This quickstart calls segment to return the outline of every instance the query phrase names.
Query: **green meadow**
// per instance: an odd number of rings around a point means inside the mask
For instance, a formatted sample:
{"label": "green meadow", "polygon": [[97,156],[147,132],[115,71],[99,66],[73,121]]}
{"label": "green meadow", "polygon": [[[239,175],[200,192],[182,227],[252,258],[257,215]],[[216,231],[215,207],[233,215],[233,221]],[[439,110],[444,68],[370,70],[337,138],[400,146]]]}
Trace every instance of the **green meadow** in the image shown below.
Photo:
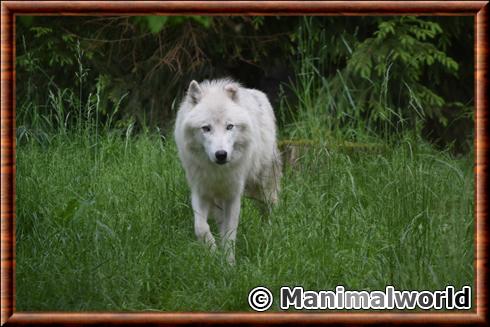
{"label": "green meadow", "polygon": [[356,290],[381,290],[390,284],[401,290],[438,290],[450,286],[474,285],[474,229],[473,164],[470,158],[458,158],[407,139],[377,151],[359,151],[341,147],[320,146],[307,148],[299,154],[294,165],[285,164],[279,205],[265,218],[252,200],[244,199],[237,239],[237,264],[229,266],[221,253],[212,253],[195,239],[188,189],[173,142],[153,132],[126,138],[108,135],[99,138],[95,145],[79,135],[58,135],[47,147],[31,142],[17,148],[16,291],[17,310],[65,310],[248,311],[247,292],[258,285],[267,287],[276,295],[280,287],[300,285],[306,289],[333,290],[338,284]]}

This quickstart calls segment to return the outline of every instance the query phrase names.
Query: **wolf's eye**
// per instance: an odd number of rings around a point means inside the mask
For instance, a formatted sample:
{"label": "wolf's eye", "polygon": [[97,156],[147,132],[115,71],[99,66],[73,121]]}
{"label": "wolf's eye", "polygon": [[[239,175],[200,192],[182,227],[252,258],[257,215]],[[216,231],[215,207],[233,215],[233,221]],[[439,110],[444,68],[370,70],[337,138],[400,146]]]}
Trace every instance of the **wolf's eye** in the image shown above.
{"label": "wolf's eye", "polygon": [[210,126],[206,125],[204,126],[201,127],[201,128],[203,132],[210,132],[211,128]]}
{"label": "wolf's eye", "polygon": [[234,125],[232,124],[228,124],[226,127],[227,130],[229,130],[233,129]]}

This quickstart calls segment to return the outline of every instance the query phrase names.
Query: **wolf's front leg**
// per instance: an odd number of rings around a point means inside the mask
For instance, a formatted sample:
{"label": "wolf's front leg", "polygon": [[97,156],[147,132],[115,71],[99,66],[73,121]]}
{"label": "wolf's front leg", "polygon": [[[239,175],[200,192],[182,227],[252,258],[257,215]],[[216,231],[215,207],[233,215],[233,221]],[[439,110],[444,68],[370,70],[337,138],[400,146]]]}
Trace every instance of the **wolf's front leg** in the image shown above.
{"label": "wolf's front leg", "polygon": [[225,206],[225,219],[223,223],[223,228],[220,228],[221,236],[227,260],[231,264],[235,264],[235,247],[236,235],[239,222],[240,209],[241,203],[241,196],[237,196],[230,200],[226,201]]}
{"label": "wolf's front leg", "polygon": [[209,225],[207,221],[208,215],[210,208],[210,202],[202,197],[198,194],[196,192],[192,192],[192,205],[194,212],[194,223],[195,233],[198,239],[199,240],[210,246],[211,250],[215,251],[216,247],[215,240],[211,233]]}

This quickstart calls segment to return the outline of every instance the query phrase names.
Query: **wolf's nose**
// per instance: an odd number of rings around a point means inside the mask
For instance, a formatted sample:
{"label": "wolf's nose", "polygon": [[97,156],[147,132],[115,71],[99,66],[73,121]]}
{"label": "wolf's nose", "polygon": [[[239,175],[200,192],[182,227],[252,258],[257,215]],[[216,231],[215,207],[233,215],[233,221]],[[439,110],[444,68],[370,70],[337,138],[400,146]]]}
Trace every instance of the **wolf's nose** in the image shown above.
{"label": "wolf's nose", "polygon": [[215,152],[215,156],[217,160],[218,161],[216,162],[221,164],[226,162],[227,154],[227,152],[223,150],[220,150]]}

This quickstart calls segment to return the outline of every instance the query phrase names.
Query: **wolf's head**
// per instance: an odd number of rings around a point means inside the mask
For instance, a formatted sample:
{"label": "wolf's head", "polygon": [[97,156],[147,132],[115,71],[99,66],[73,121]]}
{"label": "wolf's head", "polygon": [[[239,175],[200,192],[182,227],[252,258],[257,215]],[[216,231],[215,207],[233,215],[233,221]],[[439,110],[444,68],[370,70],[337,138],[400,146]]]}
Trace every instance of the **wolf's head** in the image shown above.
{"label": "wolf's head", "polygon": [[230,163],[238,162],[246,153],[252,141],[250,137],[251,123],[248,110],[240,105],[241,88],[239,84],[230,80],[218,80],[218,81],[198,83],[193,80],[189,86],[186,99],[191,107],[184,123],[186,136],[186,146],[204,160],[208,160],[215,164],[224,165]]}

